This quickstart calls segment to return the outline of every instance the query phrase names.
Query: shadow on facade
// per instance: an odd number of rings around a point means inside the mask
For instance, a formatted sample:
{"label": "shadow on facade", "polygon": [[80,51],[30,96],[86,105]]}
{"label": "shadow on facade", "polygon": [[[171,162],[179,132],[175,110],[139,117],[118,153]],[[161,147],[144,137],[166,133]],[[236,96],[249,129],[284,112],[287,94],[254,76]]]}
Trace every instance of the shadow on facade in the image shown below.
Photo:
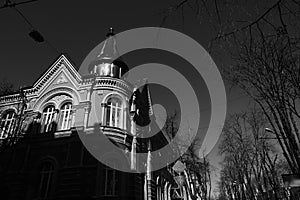
{"label": "shadow on facade", "polygon": [[93,157],[89,151],[84,146],[78,134],[84,134],[87,139],[94,142],[90,145],[95,145],[100,155],[106,154],[103,158],[107,158],[107,162],[120,166],[124,165],[129,162],[126,157],[122,157],[116,151],[112,152],[100,146],[97,147],[97,143],[105,137],[98,124],[94,124],[94,130],[99,130],[92,133],[86,134],[83,131],[69,130],[71,135],[62,137],[55,137],[57,124],[52,124],[51,131],[44,133],[40,133],[41,125],[35,121],[29,124],[27,133],[12,146],[3,146],[0,155],[0,185],[1,199],[65,199],[142,199],[143,183],[143,174],[133,174],[115,170],[110,167],[103,164]]}

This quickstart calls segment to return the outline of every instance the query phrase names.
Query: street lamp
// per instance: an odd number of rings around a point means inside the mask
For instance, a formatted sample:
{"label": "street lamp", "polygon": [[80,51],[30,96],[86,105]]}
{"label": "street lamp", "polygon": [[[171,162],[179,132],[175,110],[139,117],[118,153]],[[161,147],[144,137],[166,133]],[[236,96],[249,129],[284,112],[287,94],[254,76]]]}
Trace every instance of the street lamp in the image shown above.
{"label": "street lamp", "polygon": [[[269,137],[263,138],[263,137],[260,139],[277,139],[281,140],[282,139],[286,139],[286,137],[281,137],[277,136],[279,137]],[[273,134],[276,134],[275,131],[269,128],[265,128],[265,131]]]}
{"label": "street lamp", "polygon": [[42,35],[41,36],[41,32],[40,34],[37,30],[32,30],[28,35],[35,41],[39,43],[44,42],[44,39]]}
{"label": "street lamp", "polygon": [[271,129],[267,127],[268,128],[265,128],[266,133],[267,132],[273,133],[275,132]]}
{"label": "street lamp", "polygon": [[14,9],[23,19],[31,28],[32,29],[28,34],[33,40],[39,43],[41,43],[45,41],[44,38],[41,33],[36,30],[27,18],[23,15],[21,11],[16,8],[17,5],[29,3],[37,1],[38,0],[30,0],[17,3],[15,3],[9,0],[6,0],[5,4],[2,6],[0,6],[0,9],[7,8],[9,7]]}

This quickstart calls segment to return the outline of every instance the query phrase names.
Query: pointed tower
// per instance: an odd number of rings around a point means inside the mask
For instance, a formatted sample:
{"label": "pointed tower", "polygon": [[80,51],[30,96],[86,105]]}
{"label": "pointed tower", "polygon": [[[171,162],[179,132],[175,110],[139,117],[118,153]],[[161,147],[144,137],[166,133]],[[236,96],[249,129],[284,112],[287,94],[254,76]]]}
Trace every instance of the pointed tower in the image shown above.
{"label": "pointed tower", "polygon": [[101,129],[105,135],[115,142],[119,146],[127,150],[131,149],[131,142],[128,136],[132,135],[131,132],[131,127],[129,113],[129,107],[128,102],[133,89],[130,83],[125,80],[122,76],[128,71],[128,67],[124,61],[119,56],[117,49],[117,41],[113,30],[111,27],[106,35],[106,39],[103,44],[103,46],[99,49],[99,53],[89,65],[88,68],[90,75],[93,75],[93,81],[85,81],[88,85],[85,86],[90,89],[88,95],[89,97],[91,110],[87,109],[86,112],[90,112],[86,118],[86,129],[88,129],[96,124],[99,124]]}
{"label": "pointed tower", "polygon": [[[86,130],[92,132],[94,128],[100,128],[102,133],[115,145],[119,147],[110,149],[103,153],[106,157],[102,159],[107,159],[119,169],[130,170],[137,170],[137,168],[133,167],[137,165],[136,154],[139,150],[139,143],[135,137],[136,135],[136,128],[132,118],[132,112],[136,112],[136,108],[129,103],[132,93],[134,89],[133,85],[125,80],[123,75],[128,71],[128,67],[124,61],[119,56],[117,48],[117,40],[111,27],[106,35],[106,39],[102,46],[99,49],[99,53],[92,62],[88,66],[89,72],[91,76],[87,76],[87,80],[82,81],[87,85],[82,86],[87,88],[89,99],[88,104],[91,106],[83,111],[86,113],[90,112],[85,119],[89,119],[87,121]],[[130,195],[133,197],[129,199],[142,199],[143,192],[142,187],[144,181],[142,175],[138,174],[130,174],[130,175],[119,172],[117,173],[121,176],[119,180],[117,180],[122,186],[122,190],[133,191]],[[133,181],[128,181],[123,177],[128,177],[129,175]],[[118,196],[117,191],[115,196]],[[95,126],[96,123],[98,127]]]}
{"label": "pointed tower", "polygon": [[114,31],[111,27],[106,35],[106,39],[101,50],[96,59],[92,62],[90,64],[88,69],[90,74],[94,74],[98,76],[107,77],[121,78],[128,70],[128,67],[124,61],[120,58],[117,50],[116,39],[114,32]]}

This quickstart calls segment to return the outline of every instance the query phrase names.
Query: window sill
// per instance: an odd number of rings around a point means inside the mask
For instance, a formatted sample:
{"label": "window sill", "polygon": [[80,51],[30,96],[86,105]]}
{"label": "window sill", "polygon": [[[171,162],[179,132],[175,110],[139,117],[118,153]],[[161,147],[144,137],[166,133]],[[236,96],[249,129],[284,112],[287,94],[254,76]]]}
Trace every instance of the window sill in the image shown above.
{"label": "window sill", "polygon": [[69,129],[67,130],[60,130],[55,132],[54,134],[54,138],[56,138],[69,137],[72,133],[73,132]]}

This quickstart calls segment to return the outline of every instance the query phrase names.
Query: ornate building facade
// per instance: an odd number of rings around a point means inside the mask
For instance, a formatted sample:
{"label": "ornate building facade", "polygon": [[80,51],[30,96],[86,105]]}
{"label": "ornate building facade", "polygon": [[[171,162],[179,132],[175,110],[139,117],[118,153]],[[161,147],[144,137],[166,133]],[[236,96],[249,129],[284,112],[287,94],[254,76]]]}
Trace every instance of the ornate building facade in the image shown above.
{"label": "ornate building facade", "polygon": [[[78,73],[66,55],[61,54],[42,76],[34,83],[32,87],[24,88],[17,93],[0,97],[0,137],[1,141],[0,164],[0,185],[1,199],[109,199],[171,199],[171,189],[175,183],[166,169],[151,173],[150,179],[144,174],[120,172],[96,160],[85,147],[80,139],[79,134],[91,135],[95,129],[99,130],[124,152],[130,152],[124,158],[126,164],[130,165],[130,154],[133,145],[135,128],[132,115],[134,102],[130,102],[131,97],[134,87],[121,77],[128,71],[127,65],[122,60],[117,59],[116,42],[112,32],[110,31],[100,53],[88,67],[89,74],[83,76]],[[114,155],[107,152],[106,158],[114,162]],[[151,106],[148,101],[144,106]],[[137,145],[137,149],[142,148],[142,145]],[[187,193],[182,198],[187,199]],[[159,139],[158,143],[163,140]]]}

